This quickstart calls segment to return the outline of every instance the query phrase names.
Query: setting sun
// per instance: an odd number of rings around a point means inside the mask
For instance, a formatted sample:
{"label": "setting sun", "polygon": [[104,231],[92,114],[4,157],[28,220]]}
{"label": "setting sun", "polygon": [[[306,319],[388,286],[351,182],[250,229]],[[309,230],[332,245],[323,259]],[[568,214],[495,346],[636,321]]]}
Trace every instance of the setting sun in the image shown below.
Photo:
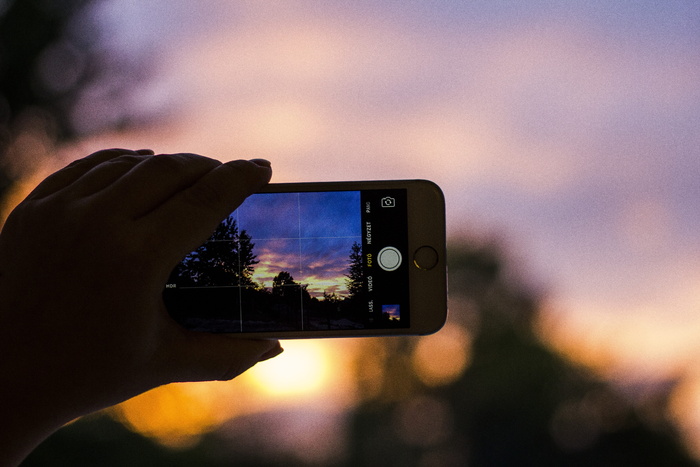
{"label": "setting sun", "polygon": [[331,379],[330,358],[327,348],[317,341],[286,341],[283,345],[285,349],[284,353],[278,357],[255,367],[249,372],[249,376],[258,388],[271,396],[285,397],[296,396],[310,397],[315,395],[327,385]]}

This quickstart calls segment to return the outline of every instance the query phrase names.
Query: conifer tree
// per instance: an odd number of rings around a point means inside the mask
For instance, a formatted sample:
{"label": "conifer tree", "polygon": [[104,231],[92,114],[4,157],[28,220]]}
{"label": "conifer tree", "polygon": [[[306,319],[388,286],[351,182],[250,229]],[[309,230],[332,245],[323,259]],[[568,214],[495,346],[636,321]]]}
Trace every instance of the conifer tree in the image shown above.
{"label": "conifer tree", "polygon": [[364,275],[362,250],[361,246],[358,242],[354,242],[351,248],[351,252],[349,258],[349,263],[348,272],[346,275],[346,282],[349,294],[348,298],[351,299],[359,297],[362,294],[364,285]]}

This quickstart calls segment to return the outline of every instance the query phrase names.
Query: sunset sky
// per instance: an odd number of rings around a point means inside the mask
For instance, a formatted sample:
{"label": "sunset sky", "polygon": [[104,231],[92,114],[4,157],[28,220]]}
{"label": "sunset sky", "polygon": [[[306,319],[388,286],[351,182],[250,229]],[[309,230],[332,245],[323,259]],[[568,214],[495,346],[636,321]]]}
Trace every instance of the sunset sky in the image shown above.
{"label": "sunset sky", "polygon": [[308,286],[307,290],[314,297],[322,297],[324,293],[347,294],[346,276],[352,245],[356,242],[361,243],[360,192],[336,192],[312,193],[280,193],[258,194],[248,199],[246,203],[233,213],[240,229],[244,230],[251,236],[258,262],[253,277],[254,281],[269,288],[272,284],[272,279],[282,271],[289,272],[297,283]]}
{"label": "sunset sky", "polygon": [[[157,118],[158,124],[90,139],[76,149],[83,153],[104,146],[150,147],[159,152],[193,152],[220,158],[263,157],[273,161],[274,181],[428,178],[445,190],[450,239],[466,234],[501,240],[517,273],[543,294],[549,332],[553,341],[614,355],[615,373],[629,378],[662,377],[679,370],[700,380],[700,6],[696,1],[415,1],[166,1],[136,2],[109,0],[96,11],[111,48],[122,53],[143,56],[154,69],[153,78],[135,93],[125,115]],[[99,124],[100,89],[75,114],[86,131]]]}

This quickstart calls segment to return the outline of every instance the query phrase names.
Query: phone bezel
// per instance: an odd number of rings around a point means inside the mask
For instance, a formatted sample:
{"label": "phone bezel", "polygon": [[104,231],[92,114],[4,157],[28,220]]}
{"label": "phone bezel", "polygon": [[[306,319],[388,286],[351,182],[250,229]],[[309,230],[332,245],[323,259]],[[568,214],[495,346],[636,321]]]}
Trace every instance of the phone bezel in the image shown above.
{"label": "phone bezel", "polygon": [[[447,279],[446,254],[445,199],[441,189],[432,181],[416,179],[417,180],[385,180],[283,183],[272,183],[257,192],[262,193],[301,192],[312,192],[358,190],[404,189],[407,195],[408,239],[409,282],[410,327],[390,329],[335,330],[252,332],[230,333],[226,335],[244,338],[273,338],[286,339],[340,337],[359,337],[401,335],[424,335],[436,332],[444,325],[447,317]],[[414,257],[416,251],[423,246],[430,246],[438,253],[437,263],[430,269],[422,269],[417,266]]]}

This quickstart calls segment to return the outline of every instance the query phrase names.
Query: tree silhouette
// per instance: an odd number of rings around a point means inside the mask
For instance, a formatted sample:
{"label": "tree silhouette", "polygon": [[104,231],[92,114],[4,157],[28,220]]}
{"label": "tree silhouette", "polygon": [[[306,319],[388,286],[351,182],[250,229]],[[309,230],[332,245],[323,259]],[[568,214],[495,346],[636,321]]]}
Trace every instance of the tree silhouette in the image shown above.
{"label": "tree silhouette", "polygon": [[351,248],[351,252],[349,258],[349,264],[348,271],[346,275],[346,282],[348,290],[348,298],[351,299],[359,298],[363,294],[364,288],[364,282],[365,278],[363,266],[363,259],[361,246],[358,242],[354,242]]}
{"label": "tree silhouette", "polygon": [[255,245],[244,229],[239,232],[235,219],[228,216],[217,228],[208,241],[186,257],[171,274],[170,282],[174,282],[182,286],[197,286],[201,287],[222,286],[234,286],[253,287],[257,286],[252,278],[254,267],[258,262],[253,251]]}
{"label": "tree silhouette", "polygon": [[340,303],[342,299],[339,295],[334,292],[330,292],[324,291],[323,294],[323,302],[330,304],[336,304]]}
{"label": "tree silhouette", "polygon": [[298,286],[293,277],[288,271],[282,271],[272,279],[272,295],[276,297],[284,297],[289,295],[289,291],[293,290],[294,286]]}
{"label": "tree silhouette", "polygon": [[307,289],[308,285],[303,285],[295,281],[292,275],[286,271],[282,271],[272,279],[272,293],[273,297],[296,300],[301,299],[304,303],[308,303],[311,299],[310,295]]}
{"label": "tree silhouette", "polygon": [[254,243],[252,243],[252,239],[245,230],[240,231],[238,246],[240,266],[240,276],[239,280],[241,286],[257,286],[257,284],[253,281],[252,276],[254,272],[254,265],[260,262],[256,260],[257,256],[253,253]]}

